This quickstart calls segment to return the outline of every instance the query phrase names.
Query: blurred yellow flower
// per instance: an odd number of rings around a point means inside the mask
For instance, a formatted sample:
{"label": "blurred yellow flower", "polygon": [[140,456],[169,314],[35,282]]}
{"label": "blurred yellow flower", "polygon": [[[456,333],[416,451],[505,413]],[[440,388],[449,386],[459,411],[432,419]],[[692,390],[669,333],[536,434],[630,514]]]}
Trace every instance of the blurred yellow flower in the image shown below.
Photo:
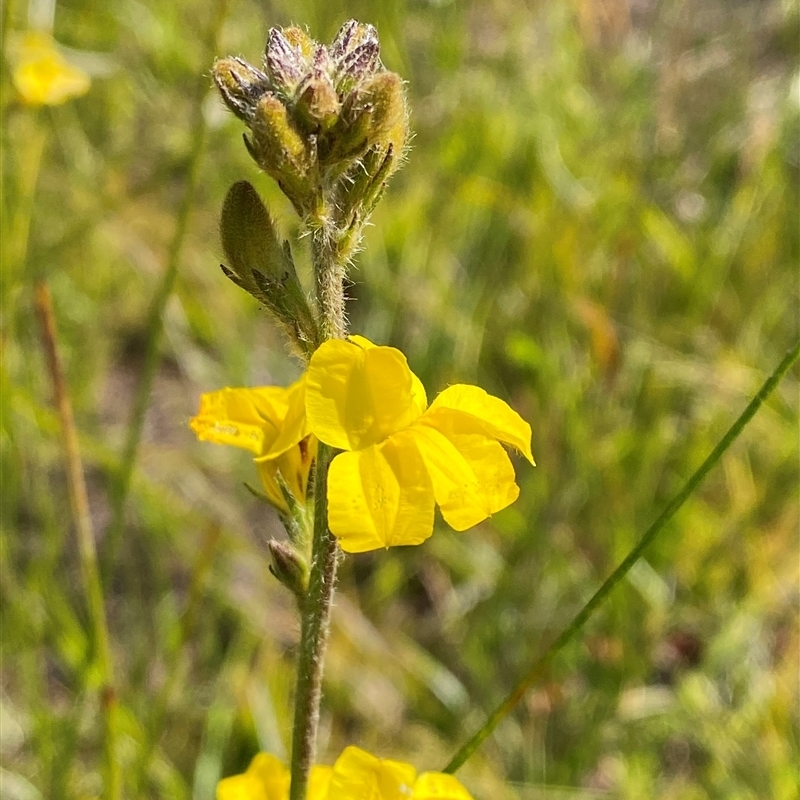
{"label": "blurred yellow flower", "polygon": [[[471,796],[454,776],[431,772],[417,775],[415,768],[409,764],[376,757],[356,747],[347,747],[332,767],[317,766],[312,769],[306,800],[472,800]],[[217,786],[217,800],[288,800],[290,779],[289,772],[273,755],[258,754],[245,773],[222,780]]]}
{"label": "blurred yellow flower", "polygon": [[44,32],[31,31],[24,34],[14,53],[12,79],[15,87],[24,102],[30,105],[58,105],[86,93],[90,86],[90,78],[84,71],[69,63],[62,55],[52,37]]}
{"label": "blurred yellow flower", "polygon": [[424,387],[409,368],[405,356],[395,348],[374,345],[363,337],[353,336],[346,340],[329,340],[322,344],[311,358],[306,377],[306,409],[310,430],[322,441],[344,452],[333,458],[328,479],[329,527],[346,552],[361,552],[389,546],[419,544],[432,534],[435,503],[440,507],[445,521],[458,531],[466,530],[512,503],[519,495],[513,466],[500,441],[516,448],[532,463],[530,426],[504,402],[475,386],[455,385],[443,391],[428,408]]}
{"label": "blurred yellow flower", "polygon": [[217,800],[284,800],[288,798],[290,781],[289,772],[286,768],[275,756],[263,752],[254,757],[246,772],[242,774],[223,779],[218,785],[216,794]]}
{"label": "blurred yellow flower", "polygon": [[288,514],[289,508],[281,487],[281,480],[300,503],[305,502],[310,467],[316,455],[317,439],[309,434],[305,411],[305,377],[288,387],[227,388],[202,395],[199,413],[189,423],[200,440],[235,446],[252,451],[267,498],[278,508]]}

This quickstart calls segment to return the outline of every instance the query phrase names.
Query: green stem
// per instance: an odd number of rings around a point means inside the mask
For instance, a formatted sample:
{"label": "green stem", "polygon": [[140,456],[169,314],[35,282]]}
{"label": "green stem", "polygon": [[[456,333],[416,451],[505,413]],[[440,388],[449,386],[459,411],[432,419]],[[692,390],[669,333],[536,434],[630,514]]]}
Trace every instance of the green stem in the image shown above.
{"label": "green stem", "polygon": [[787,354],[715,448],[648,529],[634,547],[578,613],[571,622],[535,663],[511,693],[494,710],[483,725],[458,751],[443,770],[451,774],[461,767],[512,710],[530,688],[542,677],[554,658],[582,629],[588,620],[664,528],[732,444],[791,367],[800,358],[800,340]]}
{"label": "green stem", "polygon": [[334,450],[320,442],[315,469],[314,484],[315,516],[308,592],[302,604],[302,627],[298,659],[292,751],[290,800],[305,800],[309,772],[314,763],[325,652],[328,638],[330,614],[338,561],[338,545],[327,526],[327,473]]}
{"label": "green stem", "polygon": [[345,277],[345,263],[339,248],[334,231],[326,220],[326,214],[321,214],[321,220],[314,221],[312,245],[312,256],[314,271],[317,283],[317,295],[319,306],[322,310],[322,339],[343,338],[346,334],[345,301],[343,286]]}
{"label": "green stem", "polygon": [[[301,607],[302,616],[300,645],[298,657],[291,765],[290,800],[305,800],[309,774],[315,758],[322,680],[329,628],[330,613],[334,590],[339,553],[338,543],[327,527],[327,480],[329,465],[335,454],[332,448],[320,441],[314,473],[314,524],[310,562],[308,591]],[[312,258],[317,284],[317,294],[322,320],[323,339],[344,337],[346,333],[344,306],[344,267],[331,230],[323,223],[312,219]]]}
{"label": "green stem", "polygon": [[119,799],[121,788],[121,773],[116,758],[117,727],[116,720],[117,704],[113,678],[113,669],[102,585],[98,567],[94,534],[76,427],[57,344],[57,331],[49,285],[43,280],[38,280],[34,287],[34,300],[53,389],[54,399],[62,429],[70,504],[77,532],[79,557],[86,591],[89,616],[101,683],[101,705],[104,721],[104,742],[106,765],[105,796],[111,800]]}
{"label": "green stem", "polygon": [[14,19],[16,3],[16,0],[4,0],[2,12],[2,19],[0,31],[0,58],[6,62],[6,47],[9,30]]}
{"label": "green stem", "polygon": [[[206,134],[206,124],[202,106],[210,84],[204,72],[196,93],[191,124],[192,137],[188,158],[185,185],[177,214],[175,230],[168,251],[166,269],[151,301],[147,319],[143,363],[129,421],[118,473],[112,484],[110,496],[111,520],[106,537],[104,571],[107,576],[113,568],[123,531],[125,506],[158,364],[163,328],[164,311],[175,286],[199,175],[199,170]],[[227,11],[229,0],[217,0],[207,37],[205,62],[211,63],[218,49],[218,41]]]}

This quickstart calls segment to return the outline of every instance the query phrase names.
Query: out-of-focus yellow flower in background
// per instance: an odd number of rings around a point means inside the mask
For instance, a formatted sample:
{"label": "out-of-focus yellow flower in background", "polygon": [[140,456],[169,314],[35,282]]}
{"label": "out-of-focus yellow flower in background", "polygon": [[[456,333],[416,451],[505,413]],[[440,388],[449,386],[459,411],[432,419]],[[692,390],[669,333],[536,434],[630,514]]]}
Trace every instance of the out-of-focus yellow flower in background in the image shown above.
{"label": "out-of-focus yellow flower in background", "polygon": [[[378,758],[359,748],[351,746],[344,750],[333,767],[317,766],[312,769],[306,800],[472,800],[471,796],[455,777],[441,773],[431,772],[418,775],[416,769],[408,763]],[[289,793],[290,777],[288,769],[275,757],[267,754],[259,754],[253,760],[245,773],[221,780],[217,788],[217,800],[287,800]]]}
{"label": "out-of-focus yellow flower in background", "polygon": [[189,423],[200,440],[236,446],[251,451],[254,455],[262,485],[269,500],[280,510],[288,513],[289,509],[280,484],[279,477],[298,501],[304,503],[310,467],[316,455],[317,441],[314,436],[310,436],[305,411],[305,378],[301,379],[288,387],[228,388],[202,395],[199,413]]}
{"label": "out-of-focus yellow flower in background", "polygon": [[65,59],[53,38],[47,33],[40,31],[29,31],[23,35],[11,52],[12,81],[23,102],[29,105],[59,105],[86,93],[90,86],[90,78],[88,74]]}
{"label": "out-of-focus yellow flower in background", "polygon": [[290,781],[289,770],[272,754],[261,753],[255,756],[245,773],[224,779],[218,784],[216,796],[218,800],[283,800],[288,797]]}
{"label": "out-of-focus yellow flower in background", "polygon": [[517,449],[532,463],[530,426],[504,402],[473,385],[454,385],[443,391],[428,408],[424,387],[409,368],[405,356],[396,348],[377,346],[357,335],[347,340],[328,340],[313,354],[307,373],[306,406],[310,428],[320,440],[344,452],[333,458],[328,479],[329,526],[346,552],[361,552],[389,546],[419,544],[433,533],[434,507],[438,504],[447,523],[456,530],[464,531],[511,504],[519,495],[513,466],[500,441]]}

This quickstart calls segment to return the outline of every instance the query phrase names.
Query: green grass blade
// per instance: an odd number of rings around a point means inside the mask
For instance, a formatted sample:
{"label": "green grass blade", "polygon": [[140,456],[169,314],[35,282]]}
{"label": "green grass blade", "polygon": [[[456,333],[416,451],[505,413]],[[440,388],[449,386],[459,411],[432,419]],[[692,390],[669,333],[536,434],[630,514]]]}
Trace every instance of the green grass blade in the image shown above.
{"label": "green grass blade", "polygon": [[535,663],[510,694],[494,709],[485,722],[459,750],[443,770],[448,773],[452,773],[462,766],[499,724],[514,708],[530,687],[540,679],[556,655],[581,631],[588,620],[646,550],[725,453],[800,356],[800,341],[798,341],[782,360],[725,435],[701,465],[669,503],[634,547],[578,613],[566,628]]}
{"label": "green grass blade", "polygon": [[[184,243],[194,202],[207,128],[202,106],[210,84],[204,71],[198,82],[192,122],[192,137],[188,158],[186,179],[180,205],[177,212],[175,228],[168,252],[166,269],[151,301],[147,319],[143,362],[129,420],[119,470],[110,490],[111,520],[107,534],[103,564],[106,577],[113,568],[124,527],[125,506],[158,364],[163,328],[163,315],[177,278]],[[207,64],[211,64],[217,52],[219,39],[230,0],[217,0],[208,31],[205,50]]]}

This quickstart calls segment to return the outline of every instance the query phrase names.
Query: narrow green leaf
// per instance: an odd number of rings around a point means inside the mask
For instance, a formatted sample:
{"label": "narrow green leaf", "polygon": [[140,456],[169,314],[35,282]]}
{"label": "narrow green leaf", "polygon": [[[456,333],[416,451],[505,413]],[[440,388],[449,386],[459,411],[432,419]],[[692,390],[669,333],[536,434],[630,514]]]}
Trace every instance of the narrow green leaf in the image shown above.
{"label": "narrow green leaf", "polygon": [[577,614],[569,625],[552,643],[512,691],[491,713],[485,722],[459,750],[443,770],[449,774],[461,767],[512,710],[528,691],[543,675],[556,655],[581,631],[588,620],[652,543],[725,453],[800,356],[800,341],[798,341],[776,368],[725,435],[697,470],[677,493],[635,546]]}

